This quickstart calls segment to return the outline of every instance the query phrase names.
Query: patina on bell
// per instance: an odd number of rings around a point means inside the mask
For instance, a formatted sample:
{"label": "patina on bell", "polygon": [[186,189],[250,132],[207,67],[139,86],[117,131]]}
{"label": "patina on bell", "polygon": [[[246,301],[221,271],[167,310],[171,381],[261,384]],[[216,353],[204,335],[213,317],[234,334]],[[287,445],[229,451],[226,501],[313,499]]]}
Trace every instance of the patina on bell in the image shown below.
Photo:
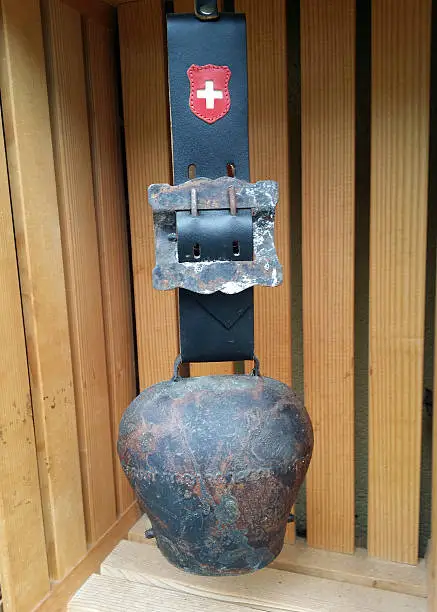
{"label": "patina on bell", "polygon": [[309,417],[302,403],[290,388],[279,381],[257,375],[188,377],[175,377],[170,381],[158,383],[142,392],[127,409],[120,424],[118,451],[122,466],[152,524],[158,547],[170,562],[183,570],[202,575],[236,575],[254,571],[267,565],[281,552],[289,514],[309,465],[313,444],[313,432]]}

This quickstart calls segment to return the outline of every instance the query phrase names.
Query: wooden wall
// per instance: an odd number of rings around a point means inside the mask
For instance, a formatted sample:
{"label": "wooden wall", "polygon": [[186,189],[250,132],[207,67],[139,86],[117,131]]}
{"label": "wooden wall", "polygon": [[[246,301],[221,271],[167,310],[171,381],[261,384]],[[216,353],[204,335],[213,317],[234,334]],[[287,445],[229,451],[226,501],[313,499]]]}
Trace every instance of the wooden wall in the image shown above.
{"label": "wooden wall", "polygon": [[[355,179],[356,169],[356,0],[300,0],[301,178],[290,172],[289,149],[296,145],[288,135],[286,1],[236,0],[235,9],[246,13],[248,34],[251,179],[271,178],[279,181],[281,190],[276,235],[280,256],[287,272],[284,285],[280,290],[256,290],[256,349],[266,374],[292,383],[291,303],[294,290],[290,280],[292,209],[289,186],[301,179],[304,389],[306,403],[315,428],[315,450],[307,481],[306,533],[310,546],[350,553],[355,550],[355,322],[356,224]],[[424,330],[429,119],[430,97],[431,0],[373,0],[372,6],[371,59],[371,113],[370,241],[371,263],[367,281],[370,285],[369,316],[370,366],[366,385],[370,393],[368,511],[370,554],[395,561],[416,563],[418,556],[420,458]],[[154,292],[149,281],[154,263],[152,218],[145,211],[145,188],[150,182],[170,181],[170,152],[168,128],[164,17],[155,0],[122,3],[118,10],[128,178],[139,355],[140,383],[142,387],[169,376],[169,365],[177,351],[176,295]],[[201,366],[191,365],[191,375],[219,371],[216,365]],[[191,1],[174,0],[175,11],[191,11]],[[150,360],[159,339],[160,355]]]}
{"label": "wooden wall", "polygon": [[[133,494],[120,469],[114,446],[121,414],[139,389],[169,377],[178,348],[176,294],[152,290],[151,278],[154,256],[152,217],[145,198],[148,184],[171,181],[163,3],[159,0],[132,0],[114,8],[99,0],[0,0],[0,67],[2,138],[0,145],[0,301],[0,382],[0,577],[6,610],[30,610],[125,517],[137,515]],[[287,0],[235,0],[235,9],[247,13],[251,179],[278,179],[281,189],[276,238],[286,276],[281,289],[256,289],[256,349],[265,373],[292,385],[292,320],[293,288],[291,271],[293,224],[300,222],[293,212],[301,207],[304,394],[315,430],[315,451],[307,481],[307,541],[313,547],[350,553],[355,550],[355,376],[357,236],[356,218],[357,86],[356,0],[300,0],[299,32],[301,133],[296,141],[289,133]],[[369,154],[370,262],[368,273],[369,350],[368,551],[371,556],[414,564],[418,557],[421,428],[429,161],[431,44],[431,0],[368,0],[371,5],[371,150]],[[191,375],[234,371],[233,364],[191,364]],[[192,0],[174,0],[175,11],[190,11]],[[302,185],[301,201],[293,203],[294,184]],[[434,551],[430,575],[436,577]],[[290,164],[291,151],[300,164]]]}
{"label": "wooden wall", "polygon": [[30,610],[49,590],[50,580],[61,580],[134,503],[133,492],[122,474],[114,451],[120,414],[136,394],[136,379],[127,228],[127,212],[122,148],[115,10],[100,2],[91,3],[53,0],[1,0],[1,83],[4,138],[0,144],[0,197],[1,338],[0,375],[2,390],[0,402],[0,434],[2,449],[0,464],[0,564],[2,591],[6,610]]}

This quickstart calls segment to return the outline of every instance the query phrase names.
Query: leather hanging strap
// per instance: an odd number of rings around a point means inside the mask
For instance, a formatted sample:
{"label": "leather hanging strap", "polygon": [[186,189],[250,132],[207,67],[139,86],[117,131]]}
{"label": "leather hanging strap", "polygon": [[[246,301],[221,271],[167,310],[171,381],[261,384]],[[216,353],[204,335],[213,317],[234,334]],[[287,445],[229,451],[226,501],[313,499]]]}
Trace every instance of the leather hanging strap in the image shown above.
{"label": "leather hanging strap", "polygon": [[[223,14],[216,20],[202,21],[191,15],[168,14],[167,20],[168,63],[174,184],[180,184],[195,176],[213,179],[225,176],[231,167],[239,179],[249,180],[246,31],[244,15]],[[237,294],[229,295],[218,292],[210,295],[199,294],[183,289],[179,289],[180,334],[181,354],[183,362],[224,361],[236,361],[253,358],[254,343],[253,289],[249,288]],[[245,211],[233,211],[233,219],[230,210],[206,211],[195,215],[195,192],[191,214],[178,214],[177,225],[179,261],[253,259],[252,216]]]}

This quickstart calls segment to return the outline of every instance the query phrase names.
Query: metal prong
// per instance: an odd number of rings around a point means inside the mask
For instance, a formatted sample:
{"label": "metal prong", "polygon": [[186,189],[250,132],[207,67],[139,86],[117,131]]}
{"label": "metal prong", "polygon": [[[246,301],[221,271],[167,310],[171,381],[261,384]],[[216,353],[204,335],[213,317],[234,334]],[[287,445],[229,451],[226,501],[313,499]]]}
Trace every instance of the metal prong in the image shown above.
{"label": "metal prong", "polygon": [[198,215],[197,202],[197,193],[195,188],[191,188],[191,214],[192,216],[196,216]]}
{"label": "metal prong", "polygon": [[237,214],[237,206],[235,188],[232,186],[228,188],[229,199],[230,209],[230,214],[234,216]]}

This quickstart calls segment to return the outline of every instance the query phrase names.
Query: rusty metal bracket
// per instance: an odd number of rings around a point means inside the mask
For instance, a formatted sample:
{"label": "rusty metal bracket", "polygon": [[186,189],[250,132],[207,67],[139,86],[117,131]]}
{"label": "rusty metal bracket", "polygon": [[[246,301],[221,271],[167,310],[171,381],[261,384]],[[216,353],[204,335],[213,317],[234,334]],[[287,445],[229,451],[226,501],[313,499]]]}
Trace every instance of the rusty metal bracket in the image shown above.
{"label": "rusty metal bracket", "polygon": [[[228,294],[235,294],[256,285],[275,287],[282,283],[282,268],[277,256],[274,241],[274,224],[275,210],[278,200],[278,187],[275,181],[263,181],[251,183],[231,177],[222,177],[215,180],[200,178],[175,186],[160,184],[151,185],[148,190],[149,202],[153,210],[155,235],[156,265],[153,271],[153,284],[156,289],[165,290],[180,288],[202,294],[210,294],[218,291]],[[237,221],[236,212],[251,211],[253,236],[253,257],[248,261],[211,260],[180,261],[178,245],[177,214],[183,212],[201,216],[202,211],[226,211]]]}

